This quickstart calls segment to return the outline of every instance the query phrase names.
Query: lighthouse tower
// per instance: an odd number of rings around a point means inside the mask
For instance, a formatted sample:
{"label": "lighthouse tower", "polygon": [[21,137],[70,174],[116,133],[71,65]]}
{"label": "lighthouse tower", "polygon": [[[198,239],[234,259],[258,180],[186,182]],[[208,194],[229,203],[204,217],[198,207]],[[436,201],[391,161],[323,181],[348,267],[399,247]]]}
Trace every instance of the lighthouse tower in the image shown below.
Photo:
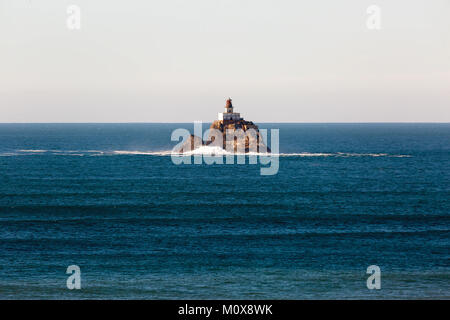
{"label": "lighthouse tower", "polygon": [[242,120],[241,116],[240,118],[240,113],[234,113],[233,109],[232,100],[231,98],[230,98],[226,100],[225,111],[224,113],[219,113],[218,116],[218,120]]}

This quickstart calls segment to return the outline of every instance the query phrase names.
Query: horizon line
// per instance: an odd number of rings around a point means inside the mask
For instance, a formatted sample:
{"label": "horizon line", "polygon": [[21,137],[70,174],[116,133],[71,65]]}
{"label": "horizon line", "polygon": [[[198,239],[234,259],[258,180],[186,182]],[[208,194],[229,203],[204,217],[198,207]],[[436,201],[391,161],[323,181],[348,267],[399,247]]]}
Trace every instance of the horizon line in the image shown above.
{"label": "horizon line", "polygon": [[[439,121],[386,121],[354,122],[293,122],[291,121],[265,122],[251,121],[255,123],[266,124],[329,124],[450,124],[450,121],[445,122]],[[0,122],[0,125],[5,124],[189,124],[197,122],[210,123],[214,121],[204,121],[196,120],[189,122],[181,122],[177,121],[173,122],[149,122],[141,121],[119,122]]]}

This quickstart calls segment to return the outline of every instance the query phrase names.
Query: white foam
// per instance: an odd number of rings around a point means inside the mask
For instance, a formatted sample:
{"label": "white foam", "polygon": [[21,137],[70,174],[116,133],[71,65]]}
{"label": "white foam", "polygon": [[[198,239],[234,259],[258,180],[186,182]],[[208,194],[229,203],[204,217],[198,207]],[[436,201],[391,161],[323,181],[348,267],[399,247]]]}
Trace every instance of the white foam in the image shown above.
{"label": "white foam", "polygon": [[24,150],[16,150],[19,152],[34,153],[44,153],[49,151],[47,150],[40,150],[30,149],[26,149]]}
{"label": "white foam", "polygon": [[233,153],[216,146],[202,146],[186,153],[174,153],[168,150],[162,151],[150,151],[128,150],[100,151],[102,150],[47,150],[33,149],[15,150],[15,152],[10,152],[0,153],[0,156],[13,156],[39,154],[45,154],[82,156],[84,155],[88,156],[119,155],[137,155],[160,156],[169,156],[173,155],[186,156],[198,155],[211,156],[242,155],[270,156],[289,157],[391,157],[400,158],[413,157],[410,155],[379,153],[359,153],[337,152],[333,153],[323,152],[312,152],[290,153],[258,153],[254,152],[244,153]]}
{"label": "white foam", "polygon": [[203,146],[188,152],[183,153],[183,155],[189,156],[190,155],[207,155],[211,156],[220,155],[229,155],[233,154],[217,146]]}
{"label": "white foam", "polygon": [[[119,150],[115,150],[117,151],[113,151],[112,154],[121,155],[170,155],[171,153],[171,151],[135,151]],[[107,152],[104,153],[107,154]]]}
{"label": "white foam", "polygon": [[313,153],[304,152],[300,153],[282,153],[278,154],[279,156],[290,157],[324,157],[335,156],[335,154],[329,153]]}

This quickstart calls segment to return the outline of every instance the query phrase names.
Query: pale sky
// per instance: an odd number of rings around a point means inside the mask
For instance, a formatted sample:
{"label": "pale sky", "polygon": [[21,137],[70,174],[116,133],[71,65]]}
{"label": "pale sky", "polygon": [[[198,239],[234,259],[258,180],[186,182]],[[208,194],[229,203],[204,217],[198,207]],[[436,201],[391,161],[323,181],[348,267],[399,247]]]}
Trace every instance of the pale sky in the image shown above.
{"label": "pale sky", "polygon": [[[258,122],[450,122],[450,0],[313,0],[128,0],[0,0],[0,122],[174,122],[213,121],[223,109],[226,97],[231,96],[236,109],[244,118]],[[81,11],[81,30],[71,30],[67,27],[68,5],[77,5]],[[370,5],[377,5],[381,10],[380,30],[370,30],[366,23],[370,15],[366,11]]]}

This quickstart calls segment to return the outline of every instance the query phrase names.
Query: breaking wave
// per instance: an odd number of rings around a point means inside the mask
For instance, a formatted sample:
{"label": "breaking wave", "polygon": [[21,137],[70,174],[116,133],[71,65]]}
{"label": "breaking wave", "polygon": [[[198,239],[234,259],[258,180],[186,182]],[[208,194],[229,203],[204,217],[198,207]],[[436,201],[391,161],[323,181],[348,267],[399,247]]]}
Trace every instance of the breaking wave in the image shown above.
{"label": "breaking wave", "polygon": [[[0,156],[16,156],[39,155],[50,155],[73,156],[103,156],[126,155],[168,156],[174,155],[185,156],[199,155],[212,156],[241,155],[243,153],[231,153],[217,146],[203,146],[201,147],[186,153],[174,153],[170,150],[158,151],[121,150],[104,151],[100,150],[39,150],[35,149],[17,150],[10,152],[0,152]],[[244,155],[259,155],[261,156],[268,155],[284,157],[393,157],[398,158],[413,157],[410,155],[379,153],[370,153],[328,152],[311,152],[289,153],[280,153],[276,154],[272,153],[258,153],[251,152]]]}

